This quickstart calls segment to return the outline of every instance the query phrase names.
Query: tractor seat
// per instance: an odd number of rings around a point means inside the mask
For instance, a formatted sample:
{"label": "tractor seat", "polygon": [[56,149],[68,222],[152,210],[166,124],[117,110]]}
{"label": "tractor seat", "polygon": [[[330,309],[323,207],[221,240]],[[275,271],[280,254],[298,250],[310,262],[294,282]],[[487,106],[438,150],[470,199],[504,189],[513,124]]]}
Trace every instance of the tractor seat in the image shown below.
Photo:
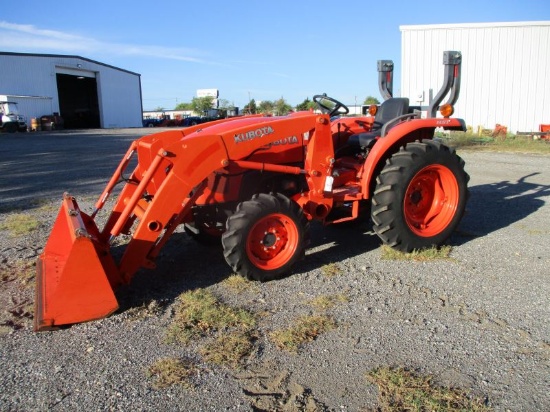
{"label": "tractor seat", "polygon": [[347,143],[350,146],[358,149],[362,147],[372,147],[376,138],[381,136],[382,130],[384,125],[397,117],[407,114],[409,110],[409,98],[391,98],[384,101],[380,106],[375,116],[372,130],[368,132],[351,135]]}

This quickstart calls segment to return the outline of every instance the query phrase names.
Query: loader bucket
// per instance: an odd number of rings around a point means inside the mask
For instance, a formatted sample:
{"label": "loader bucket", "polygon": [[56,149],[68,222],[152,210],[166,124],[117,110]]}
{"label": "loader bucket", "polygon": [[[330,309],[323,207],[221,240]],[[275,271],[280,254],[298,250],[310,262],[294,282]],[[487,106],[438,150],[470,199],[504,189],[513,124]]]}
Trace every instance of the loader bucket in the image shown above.
{"label": "loader bucket", "polygon": [[99,232],[93,220],[88,216],[80,211],[74,198],[65,193],[62,205],[45,248],[37,262],[36,292],[34,322],[34,330],[39,331],[55,329],[59,326],[98,319],[109,315],[119,308],[113,290],[118,283],[118,271],[107,245],[103,245],[99,240]]}

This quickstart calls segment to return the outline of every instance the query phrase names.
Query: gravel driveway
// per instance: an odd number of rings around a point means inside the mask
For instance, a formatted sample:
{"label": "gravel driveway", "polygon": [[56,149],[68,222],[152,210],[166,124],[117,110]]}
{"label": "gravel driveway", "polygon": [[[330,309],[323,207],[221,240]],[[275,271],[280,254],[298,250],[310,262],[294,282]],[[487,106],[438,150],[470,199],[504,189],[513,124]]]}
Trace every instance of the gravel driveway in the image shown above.
{"label": "gravel driveway", "polygon": [[[381,366],[403,366],[434,377],[437,383],[464,388],[483,398],[497,411],[541,411],[550,409],[550,156],[461,151],[470,177],[471,196],[465,218],[452,240],[452,259],[427,262],[381,260],[380,242],[367,226],[313,227],[313,244],[294,275],[279,281],[253,285],[238,294],[222,281],[231,274],[219,248],[200,245],[181,232],[175,233],[159,258],[157,271],[139,271],[131,285],[117,292],[122,308],[109,318],[52,332],[32,333],[32,281],[19,276],[22,267],[29,267],[43,249],[64,190],[76,196],[83,209],[89,211],[132,139],[153,129],[121,130],[0,135],[0,225],[13,213],[33,214],[42,224],[28,236],[14,236],[0,230],[1,283],[0,288],[0,411],[71,410],[181,410],[200,411],[241,410],[315,410],[348,411],[372,410],[377,404],[377,389],[365,379],[368,371]],[[184,291],[205,287],[228,304],[246,308],[258,316],[256,349],[240,371],[203,362],[198,351],[204,341],[198,340],[186,346],[166,343],[164,338],[174,313],[175,299]],[[315,313],[310,303],[315,297],[342,294],[348,299],[327,310],[338,326],[302,347],[296,355],[277,348],[269,337],[272,331],[290,326],[299,316]],[[155,390],[145,370],[158,359],[173,356],[196,360],[198,371],[192,389],[175,386]],[[338,269],[338,274],[329,277],[323,269],[332,262]]]}

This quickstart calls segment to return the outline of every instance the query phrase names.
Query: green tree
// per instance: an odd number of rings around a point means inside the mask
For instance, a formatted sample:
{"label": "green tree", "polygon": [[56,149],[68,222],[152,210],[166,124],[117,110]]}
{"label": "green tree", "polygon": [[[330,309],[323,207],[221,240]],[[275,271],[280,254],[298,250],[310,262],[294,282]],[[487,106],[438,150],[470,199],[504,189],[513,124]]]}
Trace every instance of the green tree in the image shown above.
{"label": "green tree", "polygon": [[182,103],[177,104],[174,110],[192,110],[191,103],[186,102],[182,102]]}
{"label": "green tree", "polygon": [[258,106],[258,112],[266,114],[274,114],[275,104],[273,101],[266,100],[262,100]]}
{"label": "green tree", "polygon": [[161,106],[159,106],[155,108],[154,111],[158,112],[162,112],[165,111],[165,108]]}
{"label": "green tree", "polygon": [[275,114],[280,116],[282,115],[286,115],[292,110],[292,106],[287,103],[285,99],[281,97],[281,98],[274,102],[274,106]]}
{"label": "green tree", "polygon": [[243,111],[244,114],[256,114],[258,110],[257,107],[256,103],[254,99],[251,99],[249,103],[248,104],[244,106]]}
{"label": "green tree", "polygon": [[213,105],[214,97],[210,96],[206,96],[204,97],[197,97],[193,98],[190,104],[191,108],[192,111],[200,115],[204,115],[207,111],[213,108]]}
{"label": "green tree", "polygon": [[370,95],[366,97],[363,104],[366,105],[376,104],[380,104],[380,103],[378,99]]}
{"label": "green tree", "polygon": [[296,105],[295,109],[298,111],[306,111],[310,109],[312,101],[311,101],[308,96],[303,102],[297,105]]}

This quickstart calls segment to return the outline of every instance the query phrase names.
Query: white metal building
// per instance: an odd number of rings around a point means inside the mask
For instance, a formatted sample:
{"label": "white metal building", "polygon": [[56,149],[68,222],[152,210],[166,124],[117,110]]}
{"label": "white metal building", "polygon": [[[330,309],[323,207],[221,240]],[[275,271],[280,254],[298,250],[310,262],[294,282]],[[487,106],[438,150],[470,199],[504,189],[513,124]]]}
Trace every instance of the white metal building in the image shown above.
{"label": "white metal building", "polygon": [[443,81],[444,68],[442,64],[443,50],[462,51],[462,76],[460,96],[456,105],[455,116],[463,118],[474,131],[480,127],[492,129],[498,124],[506,126],[509,132],[523,131],[528,132],[538,131],[539,124],[550,124],[550,21],[535,21],[531,22],[458,24],[401,26],[402,38],[401,95],[409,97],[412,104],[428,105],[431,88],[436,95]]}
{"label": "white metal building", "polygon": [[66,128],[97,128],[142,127],[142,108],[141,79],[139,74],[85,58],[78,56],[0,52],[0,95],[5,95],[18,103],[19,112],[27,118],[27,123],[32,118],[59,113],[64,120]]}

